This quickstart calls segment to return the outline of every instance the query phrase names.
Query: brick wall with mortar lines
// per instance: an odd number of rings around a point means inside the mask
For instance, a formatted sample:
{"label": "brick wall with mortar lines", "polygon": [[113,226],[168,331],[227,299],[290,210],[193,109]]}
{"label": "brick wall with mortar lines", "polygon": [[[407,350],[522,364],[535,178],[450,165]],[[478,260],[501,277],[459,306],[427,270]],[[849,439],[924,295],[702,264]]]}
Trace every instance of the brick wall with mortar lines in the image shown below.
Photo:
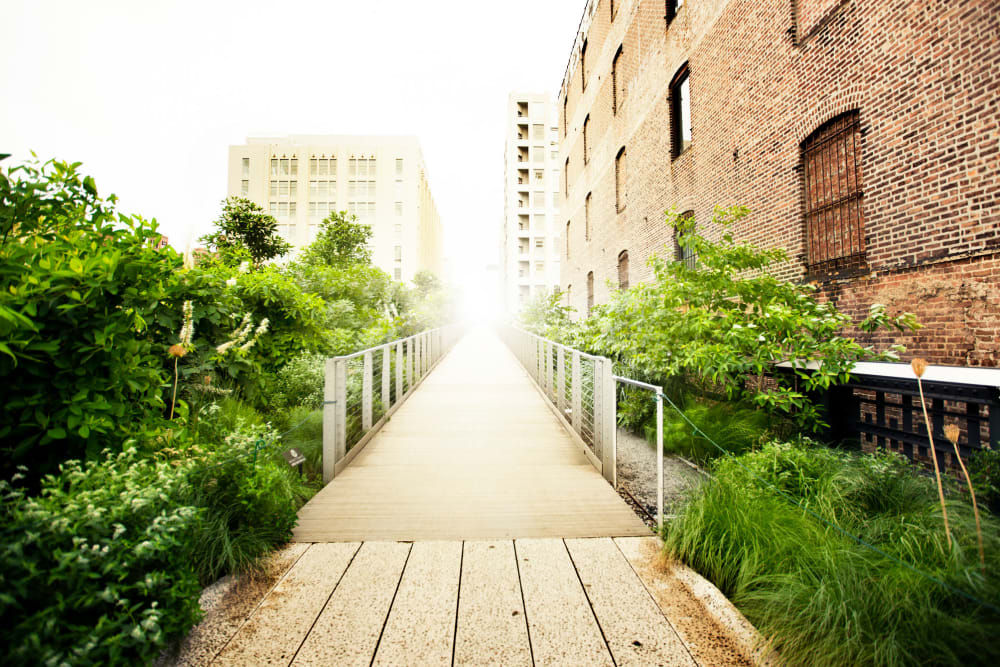
{"label": "brick wall with mortar lines", "polygon": [[[844,112],[858,109],[862,131],[861,165],[868,273],[849,281],[821,280],[825,294],[853,316],[861,317],[872,302],[884,302],[894,310],[912,310],[928,325],[918,334],[897,339],[935,362],[996,366],[1000,361],[995,341],[1000,336],[991,295],[1000,291],[1000,277],[993,271],[1000,249],[1000,129],[997,98],[1000,84],[1000,3],[981,1],[912,3],[902,0],[803,1],[783,0],[690,0],[666,27],[663,2],[621,2],[612,22],[608,0],[599,1],[588,21],[587,88],[582,90],[578,61],[571,61],[560,97],[567,110],[561,161],[570,158],[569,195],[562,216],[570,222],[570,256],[563,259],[563,287],[573,285],[571,306],[585,312],[587,271],[595,272],[595,302],[608,300],[607,279],[616,282],[618,252],[629,250],[632,283],[652,277],[646,262],[651,253],[670,256],[673,242],[663,219],[664,209],[693,210],[698,221],[707,222],[715,205],[744,204],[753,212],[734,230],[739,237],[786,248],[792,260],[775,270],[786,277],[804,277],[805,261],[801,143],[824,122]],[[669,82],[685,61],[690,65],[692,148],[673,161],[670,156]],[[935,302],[889,286],[919,280],[924,273],[949,276],[968,299]],[[626,146],[628,206],[620,214],[615,211],[614,157],[622,146]],[[626,97],[613,114],[610,65],[620,45],[619,88]],[[584,240],[584,199],[592,191],[591,241]],[[590,160],[584,166],[581,130],[587,114]],[[981,324],[969,320],[968,312],[984,312]],[[795,25],[806,11],[810,26]]]}

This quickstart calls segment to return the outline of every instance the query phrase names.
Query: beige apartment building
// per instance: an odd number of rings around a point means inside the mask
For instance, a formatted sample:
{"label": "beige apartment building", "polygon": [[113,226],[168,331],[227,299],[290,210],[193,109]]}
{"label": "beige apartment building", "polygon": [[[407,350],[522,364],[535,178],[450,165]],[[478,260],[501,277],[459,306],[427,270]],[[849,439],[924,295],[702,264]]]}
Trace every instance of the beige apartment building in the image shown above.
{"label": "beige apartment building", "polygon": [[522,93],[510,93],[507,106],[504,183],[505,207],[501,245],[500,275],[505,311],[512,314],[536,294],[558,288],[560,277],[560,244],[559,207],[561,203],[558,151],[558,118],[556,106],[548,94]]}
{"label": "beige apartment building", "polygon": [[290,135],[248,138],[246,144],[230,146],[227,194],[253,200],[278,220],[280,234],[298,250],[315,240],[321,221],[332,212],[343,210],[374,229],[371,244],[373,263],[397,280],[410,281],[419,270],[427,270],[442,276],[442,226],[430,189],[420,146],[416,137],[396,136],[341,136]]}

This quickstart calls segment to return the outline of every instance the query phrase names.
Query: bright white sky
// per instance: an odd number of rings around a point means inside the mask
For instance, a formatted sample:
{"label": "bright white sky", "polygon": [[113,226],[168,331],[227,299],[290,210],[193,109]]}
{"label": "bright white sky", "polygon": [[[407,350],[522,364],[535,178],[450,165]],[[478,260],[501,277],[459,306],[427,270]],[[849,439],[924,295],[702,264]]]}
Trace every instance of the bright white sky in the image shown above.
{"label": "bright white sky", "polygon": [[419,137],[445,233],[446,255],[452,259],[455,279],[476,283],[484,265],[497,262],[496,240],[502,219],[504,117],[508,92],[519,90],[557,93],[586,0],[507,0],[499,3],[464,0],[270,1],[4,0],[0,30],[0,153],[12,153],[6,164],[23,161],[32,149],[41,157],[83,162],[83,172],[95,176],[101,194],[117,193],[122,211],[156,218],[176,249],[209,229],[225,196],[227,145],[244,143],[248,134],[401,134]]}

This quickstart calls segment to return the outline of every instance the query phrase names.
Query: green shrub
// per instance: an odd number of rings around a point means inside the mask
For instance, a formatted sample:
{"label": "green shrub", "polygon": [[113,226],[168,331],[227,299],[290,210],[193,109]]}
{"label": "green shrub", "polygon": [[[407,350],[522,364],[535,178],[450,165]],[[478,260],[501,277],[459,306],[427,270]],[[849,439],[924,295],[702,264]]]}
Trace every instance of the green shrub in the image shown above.
{"label": "green shrub", "polygon": [[40,495],[30,498],[20,489],[0,480],[3,533],[0,555],[0,637],[5,648],[5,664],[125,664],[151,661],[172,639],[185,633],[199,618],[199,588],[189,545],[199,523],[199,510],[178,502],[190,467],[142,459],[132,447],[122,452],[84,465],[72,460],[63,464],[59,473],[44,478]]}
{"label": "green shrub", "polygon": [[[663,441],[665,451],[684,456],[703,464],[723,454],[704,436],[707,436],[726,452],[740,454],[761,443],[774,428],[780,428],[779,420],[760,409],[746,403],[718,402],[689,400],[683,415],[699,428],[700,433],[695,431],[690,424],[668,405],[664,407]],[[644,425],[646,440],[655,441],[655,421]]]}
{"label": "green shrub", "polygon": [[1000,514],[1000,450],[994,449],[985,449],[973,453],[969,465],[969,471],[977,497],[978,502],[986,506],[995,514]]}
{"label": "green shrub", "polygon": [[323,411],[299,405],[277,415],[276,423],[283,432],[294,428],[283,439],[283,449],[297,448],[307,459],[303,466],[303,473],[309,483],[317,483],[322,481],[323,431]]}
{"label": "green shrub", "polygon": [[[691,565],[721,588],[789,663],[811,665],[994,664],[1000,659],[1000,648],[995,641],[1000,625],[997,615],[917,573],[903,562],[997,606],[1000,601],[1000,539],[997,521],[988,516],[984,524],[987,565],[985,575],[979,568],[973,512],[953,487],[948,510],[955,547],[948,549],[934,482],[894,454],[861,455],[802,444],[774,443],[736,458],[721,458],[716,462],[714,479],[698,488],[666,533],[666,551]],[[882,555],[818,520],[776,493],[771,485],[790,495],[809,510],[888,555]]]}
{"label": "green shrub", "polygon": [[272,404],[278,407],[301,406],[316,408],[322,405],[325,379],[325,355],[312,353],[304,353],[290,359],[274,376]]}
{"label": "green shrub", "polygon": [[52,161],[40,167],[33,164],[0,171],[0,230],[5,240],[0,246],[0,375],[0,477],[9,477],[17,464],[29,464],[32,484],[67,458],[94,458],[107,446],[118,448],[128,437],[143,436],[164,410],[162,391],[168,377],[164,367],[165,350],[174,341],[151,339],[148,327],[166,307],[181,258],[170,249],[155,250],[160,238],[154,222],[114,213],[114,197],[100,199],[92,179],[79,176],[77,166]]}
{"label": "green shrub", "polygon": [[[226,437],[224,445],[201,456],[191,472],[183,502],[203,509],[203,518],[193,542],[194,564],[200,581],[204,586],[227,574],[252,569],[261,557],[277,546],[287,542],[297,521],[297,511],[312,492],[286,463],[279,452],[285,447],[271,426],[238,423]],[[258,444],[264,448],[255,454]]]}

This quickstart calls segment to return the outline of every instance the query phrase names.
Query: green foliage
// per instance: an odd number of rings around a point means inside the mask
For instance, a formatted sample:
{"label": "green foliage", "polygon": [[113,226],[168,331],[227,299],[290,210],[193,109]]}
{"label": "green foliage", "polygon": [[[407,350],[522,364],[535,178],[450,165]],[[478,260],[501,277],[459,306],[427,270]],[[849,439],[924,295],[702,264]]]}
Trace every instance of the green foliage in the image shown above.
{"label": "green foliage", "polygon": [[551,293],[543,292],[537,292],[521,310],[518,315],[518,323],[523,329],[540,336],[558,341],[565,339],[571,326],[570,314],[576,310],[564,304],[564,293],[556,288]]}
{"label": "green foliage", "polygon": [[220,218],[215,223],[216,231],[199,239],[209,250],[219,253],[223,263],[232,266],[238,265],[248,252],[253,265],[258,266],[270,259],[284,255],[291,249],[291,245],[281,238],[277,231],[277,221],[269,215],[256,203],[244,198],[230,197],[222,202],[223,208]]}
{"label": "green foliage", "polygon": [[[696,432],[689,423],[668,406],[664,412],[663,438],[665,451],[682,455],[701,464],[706,464],[722,454],[705,436],[729,453],[738,454],[748,451],[765,439],[775,426],[773,418],[755,406],[743,403],[701,401],[691,401],[684,411],[685,417],[697,426],[701,433]],[[655,437],[655,422],[651,429],[648,423],[645,427],[646,438]]]}
{"label": "green foliage", "polygon": [[316,408],[322,406],[325,376],[325,356],[320,354],[304,353],[293,358],[276,373],[273,388],[272,402],[276,407],[297,406]]}
{"label": "green foliage", "polygon": [[42,664],[128,664],[152,661],[172,638],[186,632],[199,618],[198,585],[188,545],[199,524],[199,511],[179,501],[190,465],[170,464],[141,458],[134,447],[121,452],[86,464],[67,462],[58,474],[45,478],[39,495],[30,498],[23,490],[0,480],[3,534],[0,549],[0,641],[5,647],[5,664],[31,665]]}
{"label": "green foliage", "polygon": [[978,502],[985,505],[995,514],[1000,515],[1000,451],[994,448],[974,452],[969,462],[968,467]]}
{"label": "green foliage", "polygon": [[[746,399],[775,414],[792,416],[802,428],[815,429],[823,425],[822,416],[809,398],[812,393],[846,380],[853,363],[865,359],[896,360],[895,351],[875,352],[844,333],[854,323],[831,304],[818,301],[813,286],[780,279],[766,271],[771,264],[787,258],[781,249],[759,249],[751,244],[736,242],[728,228],[747,214],[746,208],[717,209],[712,222],[720,228],[720,241],[712,241],[695,231],[693,220],[670,213],[667,221],[679,232],[679,244],[697,256],[697,264],[652,258],[655,280],[615,293],[610,303],[598,307],[568,338],[577,346],[627,362],[649,378],[685,377],[720,387],[730,399]],[[867,319],[857,326],[869,332],[886,327],[902,330],[918,326],[909,312],[890,317],[882,305],[874,304]],[[782,361],[790,366],[789,372],[772,375],[773,383],[762,382]]]}
{"label": "green foliage", "polygon": [[373,233],[370,225],[356,222],[356,217],[344,211],[330,213],[322,222],[316,239],[304,252],[301,258],[302,263],[310,266],[319,265],[339,267],[358,265],[369,265],[371,261],[371,252],[368,246]]}
{"label": "green foliage", "polygon": [[[1000,601],[1000,536],[996,519],[986,516],[984,527],[987,564],[985,574],[979,568],[973,512],[954,487],[948,509],[955,547],[948,549],[934,482],[896,454],[859,455],[801,443],[773,443],[739,457],[717,459],[714,479],[700,486],[665,532],[667,553],[688,563],[716,584],[776,648],[787,664],[833,665],[856,664],[896,665],[923,663],[932,655],[934,664],[996,664],[1000,649],[994,640],[1000,626],[997,616],[908,568],[899,560],[995,605]],[[811,511],[886,553],[886,557],[829,527],[776,493],[771,486],[781,489]]]}
{"label": "green foliage", "polygon": [[18,463],[30,463],[33,476],[55,471],[57,463],[68,458],[95,457],[103,448],[139,434],[164,410],[162,391],[167,378],[162,357],[171,341],[151,339],[149,327],[162,314],[181,260],[171,249],[154,250],[160,237],[153,222],[114,213],[114,198],[100,199],[92,179],[79,176],[76,165],[51,162],[14,167],[0,175],[2,202],[0,220],[6,237],[0,251],[0,372],[6,380],[0,385],[2,476],[9,476]]}

